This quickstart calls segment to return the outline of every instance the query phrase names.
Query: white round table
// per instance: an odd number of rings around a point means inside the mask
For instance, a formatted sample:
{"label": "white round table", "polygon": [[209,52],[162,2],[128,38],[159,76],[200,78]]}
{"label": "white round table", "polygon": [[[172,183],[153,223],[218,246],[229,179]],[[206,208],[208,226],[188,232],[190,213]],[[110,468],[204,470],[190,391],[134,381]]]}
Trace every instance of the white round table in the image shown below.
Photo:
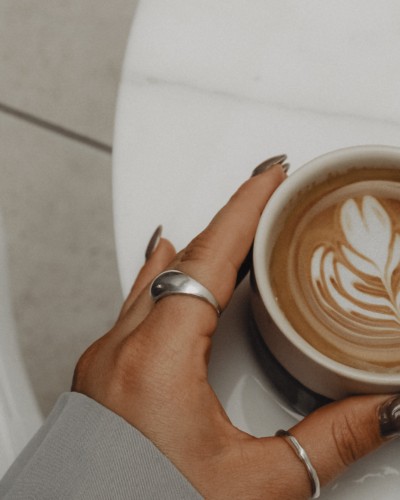
{"label": "white round table", "polygon": [[[123,292],[126,296],[144,260],[144,253],[151,235],[160,223],[164,228],[163,234],[179,249],[186,245],[207,223],[257,165],[269,157],[286,153],[291,164],[291,172],[312,158],[338,148],[366,144],[400,145],[400,102],[398,95],[400,76],[400,33],[398,29],[400,6],[396,0],[339,2],[250,0],[142,0],[136,14],[126,52],[116,115],[113,165],[114,214],[117,255]],[[257,436],[273,435],[277,429],[291,427],[299,417],[285,405],[257,360],[249,339],[248,302],[248,279],[238,289],[220,321],[214,339],[209,371],[210,382],[233,423],[243,430]],[[400,484],[400,443],[394,442],[369,457],[361,460],[323,490],[321,498],[350,500],[355,499],[397,498]]]}

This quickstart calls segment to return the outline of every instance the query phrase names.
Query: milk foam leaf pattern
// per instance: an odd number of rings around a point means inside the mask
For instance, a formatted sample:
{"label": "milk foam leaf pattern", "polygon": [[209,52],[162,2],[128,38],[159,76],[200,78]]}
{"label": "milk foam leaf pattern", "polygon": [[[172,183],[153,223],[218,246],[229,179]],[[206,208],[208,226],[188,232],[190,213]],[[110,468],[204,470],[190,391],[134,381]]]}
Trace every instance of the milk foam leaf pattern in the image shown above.
{"label": "milk foam leaf pattern", "polygon": [[389,254],[389,248],[392,237],[392,230],[390,218],[379,202],[373,196],[364,196],[362,202],[362,213],[360,213],[358,206],[354,199],[350,199],[345,202],[341,211],[341,224],[347,240],[356,251],[371,261],[377,268],[380,272],[381,277],[384,274]]}
{"label": "milk foam leaf pattern", "polygon": [[349,270],[345,270],[345,266],[338,264],[333,251],[327,251],[322,245],[314,253],[311,266],[312,272],[312,282],[315,294],[318,301],[324,310],[335,312],[340,314],[351,315],[355,313],[371,320],[396,321],[396,314],[393,306],[390,301],[383,297],[379,297],[380,305],[388,308],[388,313],[374,311],[369,308],[371,304],[377,305],[377,298],[372,295],[368,296],[366,302],[364,297],[357,288],[357,285],[364,285],[369,286],[365,282]]}
{"label": "milk foam leaf pattern", "polygon": [[312,284],[317,301],[325,312],[331,311],[340,316],[345,323],[361,320],[394,322],[400,325],[400,290],[395,290],[391,287],[398,286],[392,281],[393,274],[400,264],[400,234],[393,234],[391,219],[383,207],[373,196],[363,196],[361,203],[361,211],[355,199],[348,199],[341,208],[340,221],[346,240],[336,251],[322,245],[314,251],[311,264]]}
{"label": "milk foam leaf pattern", "polygon": [[368,260],[360,256],[353,252],[348,248],[342,244],[341,249],[344,255],[351,265],[363,273],[371,276],[380,277],[380,273],[376,267]]}

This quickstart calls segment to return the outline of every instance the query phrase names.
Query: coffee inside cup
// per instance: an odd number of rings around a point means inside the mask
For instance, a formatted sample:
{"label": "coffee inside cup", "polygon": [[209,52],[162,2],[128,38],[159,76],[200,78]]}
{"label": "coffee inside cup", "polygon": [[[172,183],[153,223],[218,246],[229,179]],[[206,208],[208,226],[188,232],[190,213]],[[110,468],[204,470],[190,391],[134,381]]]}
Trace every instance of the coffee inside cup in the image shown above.
{"label": "coffee inside cup", "polygon": [[275,244],[270,262],[271,284],[280,308],[299,335],[320,352],[334,360],[352,367],[373,372],[390,373],[400,373],[400,171],[395,169],[355,169],[330,177],[320,184],[311,186],[298,195],[289,208],[286,220]]}

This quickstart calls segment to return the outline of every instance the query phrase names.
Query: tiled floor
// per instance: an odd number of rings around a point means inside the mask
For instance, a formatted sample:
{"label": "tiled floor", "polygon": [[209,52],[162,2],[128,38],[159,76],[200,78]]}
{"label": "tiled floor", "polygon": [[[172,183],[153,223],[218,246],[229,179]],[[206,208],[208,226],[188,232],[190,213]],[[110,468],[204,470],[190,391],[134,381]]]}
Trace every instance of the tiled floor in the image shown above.
{"label": "tiled floor", "polygon": [[48,414],[61,392],[69,390],[74,366],[81,353],[97,338],[111,327],[118,313],[122,299],[115,256],[112,217],[111,182],[111,152],[114,116],[118,85],[125,47],[137,0],[51,0],[3,0],[0,6],[0,207],[5,221],[14,311],[23,354],[34,389],[44,415]]}

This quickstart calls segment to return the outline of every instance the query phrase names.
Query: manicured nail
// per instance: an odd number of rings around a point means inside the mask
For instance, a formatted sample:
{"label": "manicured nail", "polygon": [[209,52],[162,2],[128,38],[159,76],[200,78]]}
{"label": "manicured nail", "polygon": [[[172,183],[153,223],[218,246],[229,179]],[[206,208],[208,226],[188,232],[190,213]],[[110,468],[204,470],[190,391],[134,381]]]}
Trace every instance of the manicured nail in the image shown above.
{"label": "manicured nail", "polygon": [[[287,155],[279,155],[266,160],[254,169],[252,173],[251,177],[254,177],[262,173],[263,173],[269,169],[273,166],[279,163],[283,163],[287,158]],[[287,169],[288,167],[289,169],[289,163],[288,165]]]}
{"label": "manicured nail", "polygon": [[287,173],[290,167],[290,164],[288,163],[284,163],[282,166],[283,171],[286,173]]}
{"label": "manicured nail", "polygon": [[400,395],[392,397],[380,406],[378,412],[378,417],[381,435],[383,437],[389,437],[400,436]]}
{"label": "manicured nail", "polygon": [[149,260],[152,254],[156,248],[160,240],[162,231],[162,225],[159,225],[152,236],[147,247],[145,254],[145,258],[146,262]]}

